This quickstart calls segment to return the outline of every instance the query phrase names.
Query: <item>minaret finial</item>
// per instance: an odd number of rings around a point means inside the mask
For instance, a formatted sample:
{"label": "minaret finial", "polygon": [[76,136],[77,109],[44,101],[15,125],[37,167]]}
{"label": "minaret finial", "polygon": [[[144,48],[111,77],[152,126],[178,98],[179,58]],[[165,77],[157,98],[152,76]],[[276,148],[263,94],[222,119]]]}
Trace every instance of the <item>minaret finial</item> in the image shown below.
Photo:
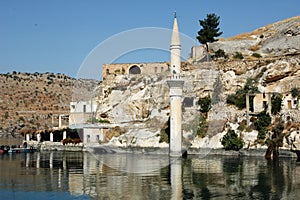
{"label": "minaret finial", "polygon": [[176,18],[176,10],[174,13],[174,18]]}

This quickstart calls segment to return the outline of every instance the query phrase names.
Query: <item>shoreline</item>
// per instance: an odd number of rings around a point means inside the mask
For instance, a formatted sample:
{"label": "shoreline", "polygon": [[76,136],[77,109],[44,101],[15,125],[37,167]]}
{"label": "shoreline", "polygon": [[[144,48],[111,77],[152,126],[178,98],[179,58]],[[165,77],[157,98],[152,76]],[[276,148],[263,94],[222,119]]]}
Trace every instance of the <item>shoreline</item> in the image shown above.
{"label": "shoreline", "polygon": [[[60,142],[46,142],[38,143],[33,141],[29,141],[27,145],[32,146],[42,152],[53,151],[58,151],[81,152],[89,152],[97,154],[123,154],[121,153],[130,154],[158,155],[164,155],[169,154],[169,147],[141,147],[133,146],[123,147],[108,145],[85,146],[81,143],[76,145],[64,145]],[[242,149],[238,151],[231,151],[233,150],[228,151],[221,148],[216,149],[212,148],[190,148],[183,150],[183,156],[189,155],[204,156],[209,156],[213,155],[220,156],[229,156],[252,157],[264,157],[266,152],[266,148],[246,149]],[[293,158],[298,159],[297,153],[287,149],[279,149],[279,158]]]}

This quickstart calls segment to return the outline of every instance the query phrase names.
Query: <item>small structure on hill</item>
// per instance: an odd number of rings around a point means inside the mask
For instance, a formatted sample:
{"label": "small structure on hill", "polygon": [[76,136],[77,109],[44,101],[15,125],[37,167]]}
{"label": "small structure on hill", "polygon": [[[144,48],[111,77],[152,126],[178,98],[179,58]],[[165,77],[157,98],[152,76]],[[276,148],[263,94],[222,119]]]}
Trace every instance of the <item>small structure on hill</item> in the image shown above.
{"label": "small structure on hill", "polygon": [[79,124],[84,124],[88,122],[89,120],[93,120],[95,114],[97,110],[98,102],[97,104],[96,100],[91,100],[93,101],[87,101],[71,102],[70,105],[70,111],[69,122],[69,126]]}
{"label": "small structure on hill", "polygon": [[103,81],[106,77],[107,76],[113,74],[134,74],[132,75],[139,74],[156,74],[166,72],[164,71],[168,70],[169,66],[167,62],[152,62],[150,63],[121,63],[107,64],[103,64],[102,69],[102,75]]}

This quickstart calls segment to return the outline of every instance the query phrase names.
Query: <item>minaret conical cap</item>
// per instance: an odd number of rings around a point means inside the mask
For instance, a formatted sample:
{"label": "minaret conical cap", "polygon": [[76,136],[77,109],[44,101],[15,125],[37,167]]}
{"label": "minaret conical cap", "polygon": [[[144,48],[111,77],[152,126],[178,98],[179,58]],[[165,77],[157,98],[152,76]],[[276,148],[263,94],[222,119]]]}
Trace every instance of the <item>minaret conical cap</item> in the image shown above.
{"label": "minaret conical cap", "polygon": [[171,41],[170,46],[172,46],[176,45],[180,46],[180,39],[178,25],[176,15],[176,14],[175,12],[173,27]]}

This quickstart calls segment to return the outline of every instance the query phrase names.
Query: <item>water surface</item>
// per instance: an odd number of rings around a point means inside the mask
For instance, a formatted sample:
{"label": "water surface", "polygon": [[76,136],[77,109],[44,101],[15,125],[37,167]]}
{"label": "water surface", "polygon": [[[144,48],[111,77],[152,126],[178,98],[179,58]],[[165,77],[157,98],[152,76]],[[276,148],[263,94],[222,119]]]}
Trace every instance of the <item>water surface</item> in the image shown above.
{"label": "water surface", "polygon": [[192,156],[181,159],[171,160],[166,156],[153,156],[129,154],[112,154],[96,155],[88,153],[70,152],[40,152],[31,154],[8,154],[0,155],[0,199],[109,199],[300,199],[300,164],[293,159],[281,159],[277,162],[266,160],[262,157],[236,157],[208,156],[204,157]]}

